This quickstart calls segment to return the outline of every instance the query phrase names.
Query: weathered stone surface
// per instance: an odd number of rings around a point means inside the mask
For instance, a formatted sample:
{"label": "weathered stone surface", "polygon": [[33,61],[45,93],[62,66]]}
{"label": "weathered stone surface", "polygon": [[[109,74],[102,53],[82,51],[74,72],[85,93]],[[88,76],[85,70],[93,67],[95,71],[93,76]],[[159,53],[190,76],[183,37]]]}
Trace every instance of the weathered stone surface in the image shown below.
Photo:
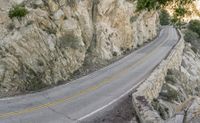
{"label": "weathered stone surface", "polygon": [[[183,18],[182,16],[182,19],[183,21],[188,22],[191,20],[198,19],[200,19],[200,15],[199,17],[200,11],[199,12],[200,8],[199,6],[200,4],[199,0],[193,0],[193,3],[184,5],[185,9],[186,7],[187,13]],[[169,12],[172,17],[175,12],[175,8],[177,7],[177,1],[172,1],[174,2],[170,4],[166,7],[164,8]]]}
{"label": "weathered stone surface", "polygon": [[[120,55],[127,50],[132,49],[155,37],[158,29],[158,13],[153,11],[151,12],[144,11],[140,13],[135,12],[136,6],[136,2],[124,0],[101,0],[99,1],[89,0],[14,0],[2,0],[0,6],[0,96],[10,95],[24,91],[34,90],[44,86],[57,84],[61,81],[68,79],[71,74],[82,66],[85,61],[86,56],[90,57],[89,62],[98,62],[111,59],[115,56]],[[9,9],[16,4],[24,4],[29,12],[25,17],[19,19],[16,18],[10,19],[8,15]]]}
{"label": "weathered stone surface", "polygon": [[191,49],[191,46],[188,44],[186,44],[186,46],[183,58],[182,64],[183,68],[182,66],[182,71],[184,71],[188,77],[189,77],[191,81],[196,81],[200,80],[200,62],[199,55],[194,53]]}
{"label": "weathered stone surface", "polygon": [[[181,66],[182,57],[184,46],[184,41],[181,35],[181,38],[177,45],[174,47],[166,59],[161,62],[157,67],[143,83],[138,87],[136,92],[132,94],[133,100],[133,105],[136,111],[137,115],[142,123],[155,123],[159,122],[160,123],[164,122],[164,121],[160,116],[158,113],[150,103],[156,98],[159,96],[159,92],[160,93],[164,83],[165,83],[165,77],[167,74],[168,69],[179,69],[180,64]],[[139,100],[137,99],[141,97],[142,97],[142,101],[146,103],[142,103],[141,100]],[[174,88],[173,89],[176,93],[176,89]],[[172,89],[172,86],[170,86],[170,89]],[[172,115],[172,113],[167,114],[170,115]]]}
{"label": "weathered stone surface", "polygon": [[192,101],[191,105],[188,105],[188,108],[186,114],[186,122],[199,123],[200,119],[200,98],[199,97],[195,97],[197,98],[192,99]]}
{"label": "weathered stone surface", "polygon": [[[139,117],[141,122],[157,122],[159,119],[159,122],[176,123],[188,123],[193,122],[197,123],[200,121],[199,116],[199,111],[200,105],[199,107],[200,80],[199,75],[200,77],[200,69],[199,62],[200,58],[198,52],[196,53],[192,50],[193,44],[185,43],[185,47],[183,51],[184,42],[182,45],[177,45],[176,48],[177,54],[174,58],[173,55],[169,55],[166,62],[164,61],[157,67],[146,81],[139,87],[137,92],[133,94],[133,105]],[[145,105],[136,99],[139,97],[143,97],[148,105]],[[181,47],[182,50],[177,50]],[[175,63],[172,59],[174,59]],[[168,63],[170,64],[168,67]],[[182,53],[179,52],[182,51]],[[174,64],[174,69],[173,67]]]}
{"label": "weathered stone surface", "polygon": [[136,3],[134,2],[128,2],[116,0],[101,0],[98,5],[97,8],[97,12],[95,22],[96,20],[96,28],[95,26],[96,34],[96,41],[94,45],[93,43],[91,49],[95,52],[94,55],[99,55],[97,56],[101,59],[110,59],[113,57],[113,53],[117,53],[119,55],[125,50],[135,48],[139,45],[140,45],[156,36],[157,32],[157,28],[154,27],[158,27],[158,15],[155,11],[149,12],[144,12],[138,13],[134,12],[136,8]]}
{"label": "weathered stone surface", "polygon": [[191,97],[189,98],[184,102],[180,105],[178,107],[179,110],[178,113],[177,113],[171,118],[166,121],[166,123],[199,123],[200,119],[200,98],[198,97]]}

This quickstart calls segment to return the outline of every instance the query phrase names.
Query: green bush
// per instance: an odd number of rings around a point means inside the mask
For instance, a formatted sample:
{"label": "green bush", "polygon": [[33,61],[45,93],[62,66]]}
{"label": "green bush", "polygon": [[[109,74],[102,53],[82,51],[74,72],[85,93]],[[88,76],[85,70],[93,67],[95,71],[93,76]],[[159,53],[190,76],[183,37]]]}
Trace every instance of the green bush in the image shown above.
{"label": "green bush", "polygon": [[161,118],[165,120],[169,118],[170,117],[169,114],[169,109],[164,105],[159,102],[159,100],[154,98],[152,102],[151,103],[153,107],[157,112],[158,110],[159,115],[160,113]]}
{"label": "green bush", "polygon": [[199,36],[197,33],[190,30],[186,30],[188,31],[185,31],[185,36],[184,37],[185,41],[190,42],[197,40]]}
{"label": "green bush", "polygon": [[170,101],[176,100],[177,102],[179,99],[179,95],[178,91],[171,87],[170,84],[164,83],[163,87],[162,85],[162,90],[159,94],[160,97],[165,100]]}
{"label": "green bush", "polygon": [[170,23],[170,17],[169,13],[165,10],[161,10],[160,15],[160,24],[163,25],[169,25]]}
{"label": "green bush", "polygon": [[194,32],[196,32],[199,36],[200,34],[200,21],[198,20],[191,20],[189,23],[189,29],[193,31]]}
{"label": "green bush", "polygon": [[138,0],[137,6],[137,10],[140,10],[138,11],[143,10],[149,10],[161,8],[161,7],[166,5],[168,3],[172,1],[173,0]]}
{"label": "green bush", "polygon": [[183,17],[187,12],[187,11],[184,7],[180,6],[177,8],[175,8],[175,16],[179,17]]}
{"label": "green bush", "polygon": [[157,0],[138,0],[137,6],[137,10],[143,10],[147,9],[148,10],[155,9],[157,5]]}
{"label": "green bush", "polygon": [[171,22],[175,25],[179,27],[181,27],[183,24],[184,26],[184,24],[182,20],[182,19],[188,11],[184,8],[185,7],[180,6],[179,7],[174,9],[174,12]]}
{"label": "green bush", "polygon": [[171,84],[174,84],[178,82],[176,81],[178,81],[174,75],[168,75],[165,77],[165,81]]}
{"label": "green bush", "polygon": [[28,14],[28,10],[22,5],[16,5],[12,7],[9,11],[9,17],[12,18],[16,17],[19,18],[26,16]]}

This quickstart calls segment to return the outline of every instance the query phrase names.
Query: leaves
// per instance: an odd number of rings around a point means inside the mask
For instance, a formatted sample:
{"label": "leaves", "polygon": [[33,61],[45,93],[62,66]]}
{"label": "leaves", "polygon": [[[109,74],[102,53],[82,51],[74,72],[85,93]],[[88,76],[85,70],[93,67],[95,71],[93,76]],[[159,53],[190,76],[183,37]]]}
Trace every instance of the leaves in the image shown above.
{"label": "leaves", "polygon": [[[154,10],[160,8],[161,8],[171,3],[172,2],[174,2],[174,0],[138,0],[137,6],[137,10],[139,11],[143,10],[147,10],[151,11],[149,10]],[[176,0],[175,2],[179,5],[177,6],[181,6],[187,4],[188,4],[194,1],[195,0]]]}
{"label": "leaves", "polygon": [[20,18],[26,16],[27,13],[28,15],[28,11],[24,6],[20,5],[16,5],[12,7],[9,12],[9,16],[11,19],[15,17]]}

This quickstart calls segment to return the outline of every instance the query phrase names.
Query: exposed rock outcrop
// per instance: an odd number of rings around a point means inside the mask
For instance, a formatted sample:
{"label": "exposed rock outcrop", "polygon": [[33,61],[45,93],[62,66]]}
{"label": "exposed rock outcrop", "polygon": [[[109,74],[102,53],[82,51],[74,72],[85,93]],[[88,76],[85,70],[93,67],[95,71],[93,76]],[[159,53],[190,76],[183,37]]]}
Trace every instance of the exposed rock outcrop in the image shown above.
{"label": "exposed rock outcrop", "polygon": [[[163,122],[170,123],[198,123],[200,119],[199,118],[199,111],[200,105],[199,100],[200,88],[199,90],[200,84],[200,68],[199,64],[200,62],[200,58],[199,53],[192,50],[193,46],[189,43],[184,43],[186,48],[182,49],[182,53],[178,55],[183,58],[177,61],[181,61],[181,64],[173,64],[173,67],[167,67],[166,69],[167,64],[158,66],[147,80],[139,87],[137,92],[133,94],[133,105],[139,117],[141,122],[161,123]],[[171,63],[173,63],[170,59],[167,63]],[[172,57],[177,60],[178,57]],[[176,46],[181,46],[180,44]]]}
{"label": "exposed rock outcrop", "polygon": [[[182,21],[187,22],[191,21],[189,20],[200,19],[200,10],[199,12],[200,8],[199,6],[200,4],[199,0],[193,0],[193,2],[185,5],[184,6],[187,12],[186,13],[182,18]],[[172,3],[165,7],[165,9],[169,12],[171,16],[173,16],[175,11],[175,8],[179,7],[178,6],[177,2],[180,2],[178,1],[173,1]]]}
{"label": "exposed rock outcrop", "polygon": [[[177,44],[171,51],[167,58],[160,63],[145,81],[136,89],[137,91],[132,95],[133,99],[133,105],[139,118],[140,122],[145,123],[163,123],[164,121],[162,118],[166,116],[161,117],[159,113],[159,112],[156,111],[156,109],[161,111],[163,114],[161,115],[165,115],[163,111],[166,110],[165,105],[158,105],[159,101],[158,99],[157,101],[157,97],[159,97],[159,93],[161,92],[163,86],[167,86],[164,88],[167,89],[169,88],[169,85],[166,85],[165,82],[165,77],[167,74],[168,69],[179,69],[180,64],[181,66],[182,57],[184,46],[184,41],[182,35],[181,38],[179,42]],[[150,104],[153,102],[154,102],[154,104]],[[173,89],[169,90],[172,91],[172,90]]]}
{"label": "exposed rock outcrop", "polygon": [[200,119],[199,116],[200,118],[200,98],[198,97],[192,97],[188,99],[185,102],[178,106],[178,108],[181,110],[177,113],[176,113],[173,117],[166,121],[166,123],[199,123]]}
{"label": "exposed rock outcrop", "polygon": [[[61,81],[68,79],[71,74],[82,66],[84,62],[89,62],[93,63],[111,59],[115,56],[120,55],[127,50],[132,49],[155,37],[158,29],[158,16],[157,12],[151,11],[136,12],[136,1],[124,0],[2,0],[0,6],[0,96],[10,95],[45,87],[45,86],[57,84]],[[10,19],[8,15],[10,8],[16,4],[24,4],[28,11],[28,14],[22,18],[16,18]]]}

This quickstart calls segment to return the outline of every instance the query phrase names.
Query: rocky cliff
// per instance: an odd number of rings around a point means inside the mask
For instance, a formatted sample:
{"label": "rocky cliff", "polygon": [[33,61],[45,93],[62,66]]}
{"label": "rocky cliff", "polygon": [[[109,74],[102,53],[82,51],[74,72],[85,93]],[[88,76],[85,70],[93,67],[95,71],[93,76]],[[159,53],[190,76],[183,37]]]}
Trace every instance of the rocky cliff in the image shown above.
{"label": "rocky cliff", "polygon": [[[190,20],[199,19],[200,19],[200,1],[198,0],[193,0],[193,2],[188,4],[184,5],[186,12],[186,14],[180,19],[185,22],[189,22]],[[165,8],[169,13],[172,17],[175,13],[175,8],[179,7],[178,6],[177,2],[180,2],[178,1],[173,1],[173,2],[166,6]]]}
{"label": "rocky cliff", "polygon": [[[133,106],[139,118],[140,122],[145,123],[199,123],[200,119],[199,120],[200,114],[200,66],[199,43],[200,39],[196,39],[190,43],[181,41],[176,45],[169,55],[166,60],[161,63],[142,84],[138,87],[136,92],[134,92],[132,96],[133,98]],[[182,32],[187,32],[186,30]]]}
{"label": "rocky cliff", "polygon": [[[136,12],[136,1],[130,0],[1,0],[0,9],[0,96],[8,96],[26,91],[30,91],[48,86],[57,84],[62,81],[67,80],[73,72],[80,68],[86,62],[93,63],[97,63],[102,61],[111,59],[122,54],[128,50],[136,48],[156,36],[158,28],[158,13],[153,11],[149,12],[145,11],[140,12]],[[18,4],[25,6],[29,13],[23,18],[9,18],[9,10],[15,5],[20,5]]]}

